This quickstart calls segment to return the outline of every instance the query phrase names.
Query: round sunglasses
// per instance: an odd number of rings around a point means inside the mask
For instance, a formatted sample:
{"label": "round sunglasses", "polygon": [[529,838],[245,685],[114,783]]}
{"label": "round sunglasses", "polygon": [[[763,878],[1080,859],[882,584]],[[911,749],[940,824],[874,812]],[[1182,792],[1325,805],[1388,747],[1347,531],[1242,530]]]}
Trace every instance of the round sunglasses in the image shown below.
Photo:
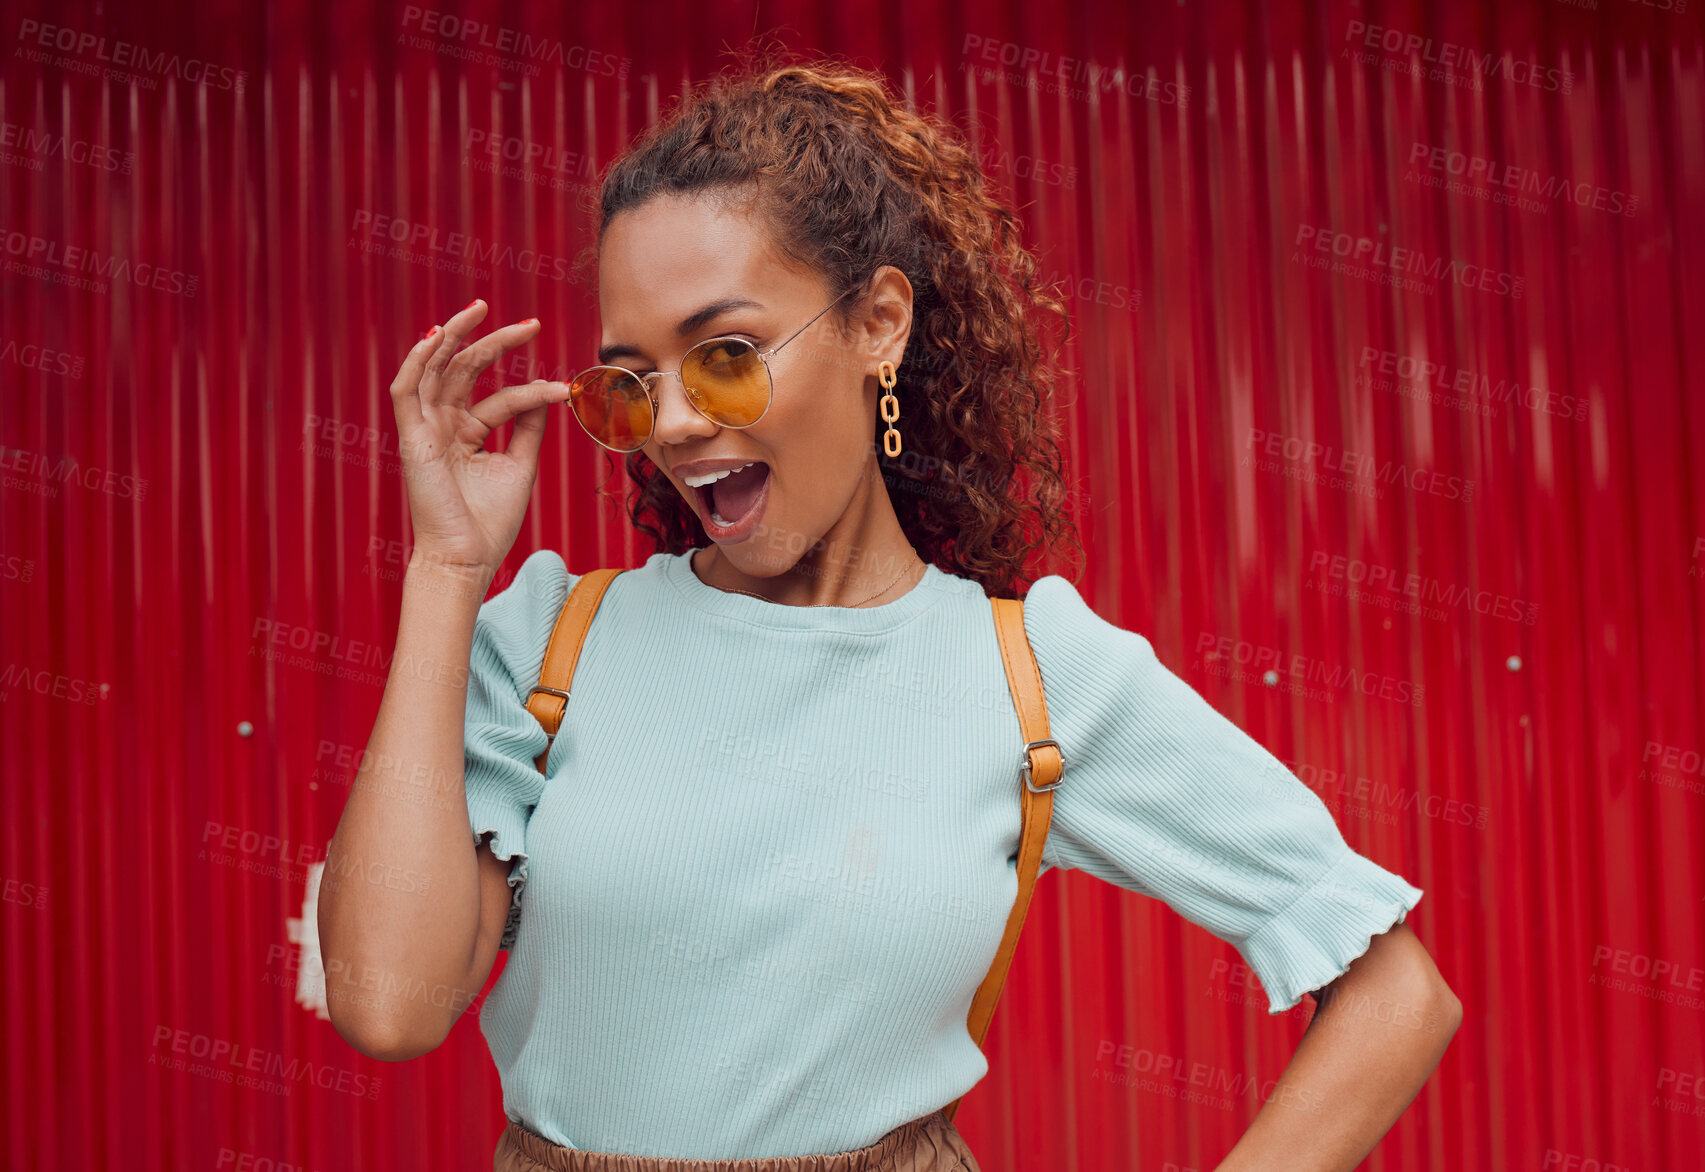
{"label": "round sunglasses", "polygon": [[728,336],[708,338],[695,344],[684,354],[680,370],[640,375],[615,365],[593,365],[570,381],[570,405],[581,426],[592,439],[612,452],[627,453],[641,449],[650,439],[658,413],[654,383],[671,373],[680,375],[689,401],[701,415],[722,427],[744,429],[758,422],[767,412],[773,397],[774,384],[768,361],[848,295],[850,288],[777,346],[765,352],[746,339]]}

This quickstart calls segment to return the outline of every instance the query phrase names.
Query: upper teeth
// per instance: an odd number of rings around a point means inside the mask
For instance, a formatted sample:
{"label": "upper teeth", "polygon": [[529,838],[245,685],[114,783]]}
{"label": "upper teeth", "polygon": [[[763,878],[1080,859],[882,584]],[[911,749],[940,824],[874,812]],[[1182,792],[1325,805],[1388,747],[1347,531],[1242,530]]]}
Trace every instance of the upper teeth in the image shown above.
{"label": "upper teeth", "polygon": [[690,487],[700,487],[712,483],[728,476],[734,472],[751,466],[757,462],[753,461],[735,468],[731,468],[716,472],[697,476],[691,475],[684,477],[685,483]]}

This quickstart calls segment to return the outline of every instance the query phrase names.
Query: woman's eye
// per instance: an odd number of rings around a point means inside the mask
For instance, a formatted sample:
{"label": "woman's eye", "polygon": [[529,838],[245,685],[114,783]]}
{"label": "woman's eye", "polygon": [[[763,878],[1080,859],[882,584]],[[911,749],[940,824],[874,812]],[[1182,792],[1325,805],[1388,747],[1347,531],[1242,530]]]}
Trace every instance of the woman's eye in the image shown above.
{"label": "woman's eye", "polygon": [[743,357],[758,346],[751,338],[731,337],[704,347],[703,356],[705,361],[727,361]]}

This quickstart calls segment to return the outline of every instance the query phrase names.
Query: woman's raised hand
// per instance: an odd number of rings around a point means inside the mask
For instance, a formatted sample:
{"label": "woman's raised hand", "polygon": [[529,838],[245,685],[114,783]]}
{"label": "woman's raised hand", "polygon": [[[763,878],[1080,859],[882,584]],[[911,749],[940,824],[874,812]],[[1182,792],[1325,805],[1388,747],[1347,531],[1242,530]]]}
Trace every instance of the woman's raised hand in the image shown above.
{"label": "woman's raised hand", "polygon": [[[486,303],[477,299],[417,343],[406,356],[391,386],[414,536],[415,559],[493,575],[519,534],[536,476],[549,405],[569,399],[567,384],[542,380],[502,388],[470,405],[470,395],[479,376],[505,353],[534,339],[542,329],[536,318],[501,327],[459,350],[468,333],[486,317]],[[487,451],[484,445],[491,431],[515,419],[514,433],[504,452]]]}

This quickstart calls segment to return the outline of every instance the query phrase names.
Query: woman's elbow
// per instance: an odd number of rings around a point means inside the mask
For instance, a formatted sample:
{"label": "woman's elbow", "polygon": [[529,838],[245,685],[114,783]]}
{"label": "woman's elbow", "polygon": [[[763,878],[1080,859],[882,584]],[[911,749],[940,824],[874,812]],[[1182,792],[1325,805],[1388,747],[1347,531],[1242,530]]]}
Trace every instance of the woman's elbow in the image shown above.
{"label": "woman's elbow", "polygon": [[1436,980],[1436,987],[1432,995],[1433,1011],[1447,1040],[1454,1034],[1461,1024],[1464,1016],[1463,1004],[1440,975]]}
{"label": "woman's elbow", "polygon": [[334,1029],[351,1047],[364,1056],[379,1061],[400,1062],[423,1056],[440,1046],[447,1035],[433,1031],[426,1033],[410,1030],[407,1023],[364,1014],[350,1015],[347,1011],[342,1015],[328,1004],[328,1009]]}
{"label": "woman's elbow", "polygon": [[1463,1005],[1438,969],[1428,951],[1407,925],[1400,923],[1372,939],[1367,953],[1353,962],[1347,971],[1315,995],[1323,1007],[1333,1008],[1332,1017],[1354,1017],[1364,1013],[1378,1020],[1406,1024],[1423,1032],[1439,1034],[1446,1045],[1464,1017]]}

